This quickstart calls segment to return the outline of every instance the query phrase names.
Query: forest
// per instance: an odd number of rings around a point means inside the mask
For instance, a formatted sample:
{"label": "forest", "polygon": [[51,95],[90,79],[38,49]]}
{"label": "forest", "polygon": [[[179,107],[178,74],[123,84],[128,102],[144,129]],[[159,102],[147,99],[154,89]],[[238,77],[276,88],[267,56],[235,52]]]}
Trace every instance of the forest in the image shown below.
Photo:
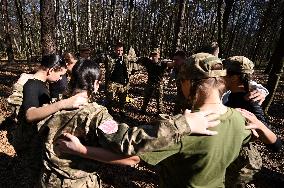
{"label": "forest", "polygon": [[[262,105],[274,132],[282,139],[284,138],[284,97],[283,71],[284,63],[284,0],[144,0],[1,0],[0,33],[0,118],[2,122],[10,113],[6,99],[12,92],[12,86],[23,72],[32,73],[43,55],[54,53],[61,55],[65,52],[77,53],[80,45],[87,45],[91,47],[91,55],[94,59],[98,54],[110,54],[113,50],[113,46],[119,41],[123,42],[125,54],[132,47],[138,57],[147,57],[153,48],[160,48],[162,58],[170,59],[177,50],[184,50],[188,56],[193,54],[205,44],[217,41],[220,49],[219,57],[223,59],[237,55],[245,56],[254,62],[256,73],[253,78],[267,88],[269,93]],[[28,156],[18,156],[9,142],[9,126],[0,124],[0,183],[0,187],[30,187],[34,184],[31,171],[27,166]],[[158,168],[144,164],[134,168],[116,167],[101,164],[102,168],[100,172],[105,187],[158,187]],[[284,167],[283,150],[279,154],[268,151],[262,143],[257,143],[261,149],[261,154],[264,160],[264,167],[254,182],[246,187],[282,187],[284,182]],[[126,122],[150,122],[152,116],[137,115],[133,109],[141,106],[143,90],[140,89],[146,86],[145,70],[141,70],[130,77],[130,96],[134,101],[128,104],[127,118]],[[165,92],[164,97],[166,111],[171,114],[176,89],[174,85],[169,83],[170,76],[167,72],[164,80]],[[151,109],[155,105],[152,100]],[[103,93],[99,98],[104,98]],[[120,174],[116,178],[114,174]]]}

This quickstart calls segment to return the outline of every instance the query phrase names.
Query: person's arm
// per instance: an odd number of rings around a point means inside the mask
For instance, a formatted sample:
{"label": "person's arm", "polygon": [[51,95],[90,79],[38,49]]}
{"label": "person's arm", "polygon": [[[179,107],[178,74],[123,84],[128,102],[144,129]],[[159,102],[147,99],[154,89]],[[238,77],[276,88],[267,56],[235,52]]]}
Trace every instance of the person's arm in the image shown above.
{"label": "person's arm", "polygon": [[269,92],[265,87],[260,84],[259,84],[254,81],[250,81],[250,88],[251,90],[246,97],[248,100],[252,100],[259,103],[261,105],[265,99],[265,98],[269,93]]}
{"label": "person's arm", "polygon": [[131,127],[123,123],[120,124],[113,120],[112,116],[108,113],[107,109],[103,107],[95,113],[97,115],[93,117],[90,126],[95,130],[94,133],[99,143],[102,147],[111,149],[119,153],[123,153],[127,155],[133,155],[140,152],[151,151],[165,147],[180,142],[183,135],[189,135],[190,133],[194,133],[206,135],[211,135],[218,134],[214,131],[207,130],[210,127],[216,126],[221,121],[215,120],[219,117],[216,115],[209,115],[209,112],[205,113],[201,112],[193,113],[186,112],[185,115],[178,115],[173,117],[165,116],[161,120],[156,121],[155,125],[147,125],[136,127]]}
{"label": "person's arm", "polygon": [[115,153],[106,149],[100,147],[96,147],[86,146],[82,145],[80,141],[77,137],[72,135],[68,133],[64,133],[61,138],[57,141],[57,145],[56,146],[58,151],[64,153],[81,156],[81,157],[90,159],[106,163],[112,164],[123,165],[127,165],[132,166],[140,162],[140,158],[137,156],[123,156],[125,155]]}
{"label": "person's arm", "polygon": [[62,100],[52,104],[45,105],[41,107],[31,107],[26,110],[26,114],[25,114],[27,123],[28,122],[32,122],[39,121],[63,109],[75,109],[80,107],[88,102],[88,101],[87,97],[83,96],[85,94],[78,94],[76,95],[71,97],[67,99]]}
{"label": "person's arm", "polygon": [[259,136],[259,139],[265,144],[269,145],[273,150],[278,151],[281,149],[282,145],[281,140],[279,140],[275,134],[266,126],[259,120],[257,118],[254,114],[246,110],[242,109],[238,109],[239,112],[245,117],[248,122],[246,129],[249,129],[254,130],[258,133],[254,136]]}

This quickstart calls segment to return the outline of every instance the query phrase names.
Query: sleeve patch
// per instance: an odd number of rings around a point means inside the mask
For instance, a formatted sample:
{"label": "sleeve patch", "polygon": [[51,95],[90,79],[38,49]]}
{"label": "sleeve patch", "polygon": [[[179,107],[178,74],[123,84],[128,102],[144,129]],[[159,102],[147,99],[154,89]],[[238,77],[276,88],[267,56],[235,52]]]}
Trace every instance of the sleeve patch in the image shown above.
{"label": "sleeve patch", "polygon": [[117,132],[118,128],[118,125],[116,121],[112,120],[108,120],[104,122],[99,126],[98,127],[99,129],[106,134],[112,134],[116,132]]}

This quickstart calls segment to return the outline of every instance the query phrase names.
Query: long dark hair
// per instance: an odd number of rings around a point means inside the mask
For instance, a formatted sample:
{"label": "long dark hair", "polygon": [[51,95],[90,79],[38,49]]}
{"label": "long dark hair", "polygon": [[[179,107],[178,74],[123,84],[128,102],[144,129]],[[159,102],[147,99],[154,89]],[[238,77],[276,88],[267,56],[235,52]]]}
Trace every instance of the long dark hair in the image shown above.
{"label": "long dark hair", "polygon": [[78,61],[74,67],[73,67],[71,79],[70,83],[70,87],[71,91],[80,90],[87,90],[88,95],[91,100],[93,100],[94,96],[94,84],[95,80],[100,80],[101,78],[101,73],[98,64],[91,60],[86,60],[88,59],[82,61]]}
{"label": "long dark hair", "polygon": [[62,68],[66,68],[66,64],[64,60],[64,59],[61,58],[61,56],[54,54],[48,54],[50,55],[45,55],[42,57],[41,66],[44,68],[52,68],[56,71],[62,70],[60,69]]}

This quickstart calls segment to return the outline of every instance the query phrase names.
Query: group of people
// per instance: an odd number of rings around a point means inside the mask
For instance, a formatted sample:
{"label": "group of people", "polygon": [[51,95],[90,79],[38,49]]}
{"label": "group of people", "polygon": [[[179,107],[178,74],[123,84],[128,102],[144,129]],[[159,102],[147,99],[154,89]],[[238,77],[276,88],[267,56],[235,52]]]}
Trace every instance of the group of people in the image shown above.
{"label": "group of people", "polygon": [[[218,47],[216,43],[212,43],[201,51],[189,57],[182,51],[177,51],[173,56],[172,61],[160,59],[160,53],[158,49],[154,49],[149,56],[137,59],[124,55],[122,43],[118,43],[114,48],[115,54],[102,59],[105,67],[105,83],[107,103],[106,107],[96,103],[96,98],[102,79],[102,72],[99,65],[99,61],[90,60],[89,56],[77,58],[71,53],[65,53],[62,59],[59,55],[52,54],[43,56],[39,70],[33,75],[24,74],[14,86],[14,91],[7,101],[14,106],[18,121],[14,139],[15,146],[20,146],[20,151],[30,151],[39,158],[42,163],[35,165],[42,167],[37,187],[101,187],[100,177],[97,173],[98,168],[97,161],[106,163],[132,166],[142,160],[152,165],[160,165],[160,187],[225,187],[244,186],[261,167],[261,158],[253,142],[257,138],[274,151],[279,151],[282,147],[281,142],[270,129],[261,107],[267,91],[263,86],[253,82],[250,77],[254,70],[254,63],[244,56],[236,56],[221,60],[218,56]],[[128,62],[135,59],[136,63],[145,66],[148,76],[141,112],[145,113],[150,99],[154,92],[158,92],[157,97],[157,112],[161,113],[163,108],[162,103],[163,86],[162,80],[166,67],[172,67],[176,74],[177,95],[173,115],[166,114],[160,114],[156,119],[152,125],[129,125],[124,122],[117,122],[110,114],[114,105],[114,97],[118,96],[121,117],[125,116],[125,102],[129,85],[129,77]],[[248,165],[245,161],[251,157],[258,159],[256,164]],[[52,87],[56,100],[52,100]],[[90,53],[86,48],[80,52]],[[242,164],[237,163],[242,160]]]}

